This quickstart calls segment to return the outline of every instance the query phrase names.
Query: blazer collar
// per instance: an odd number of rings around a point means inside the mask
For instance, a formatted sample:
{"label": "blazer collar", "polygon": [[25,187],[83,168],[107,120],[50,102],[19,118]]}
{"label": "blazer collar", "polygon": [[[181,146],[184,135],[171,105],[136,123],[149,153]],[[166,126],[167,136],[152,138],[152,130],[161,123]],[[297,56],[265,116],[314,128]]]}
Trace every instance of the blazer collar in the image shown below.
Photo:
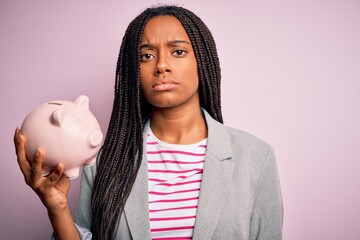
{"label": "blazer collar", "polygon": [[202,180],[195,226],[193,236],[193,240],[202,239],[212,239],[215,230],[222,210],[222,208],[225,203],[226,196],[229,190],[235,165],[235,163],[230,159],[232,158],[231,143],[227,128],[222,124],[216,121],[204,110],[203,111],[208,127],[208,138],[206,155]]}
{"label": "blazer collar", "polygon": [[[231,160],[232,155],[230,138],[224,125],[214,120],[206,110],[201,109],[203,115],[206,121],[208,129],[208,135],[207,148],[204,168],[198,206],[194,231],[193,239],[211,239],[216,227],[227,192],[228,192],[235,164]],[[148,191],[146,145],[144,140],[142,163],[132,190],[127,200],[124,211],[131,235],[134,240],[151,239],[149,218],[148,199]],[[146,139],[146,133],[149,126],[149,122],[145,125],[143,139]]]}
{"label": "blazer collar", "polygon": [[216,158],[219,160],[227,159],[231,158],[232,155],[230,138],[227,131],[224,126],[224,125],[213,119],[210,115],[205,109],[201,109],[202,113],[205,118],[208,129],[208,134],[207,151],[211,153]]}
{"label": "blazer collar", "polygon": [[138,240],[151,239],[149,217],[148,194],[148,172],[146,150],[146,138],[147,130],[149,126],[149,122],[148,120],[144,127],[143,136],[143,156],[141,165],[137,176],[125,206],[124,211],[131,235],[133,240]]}

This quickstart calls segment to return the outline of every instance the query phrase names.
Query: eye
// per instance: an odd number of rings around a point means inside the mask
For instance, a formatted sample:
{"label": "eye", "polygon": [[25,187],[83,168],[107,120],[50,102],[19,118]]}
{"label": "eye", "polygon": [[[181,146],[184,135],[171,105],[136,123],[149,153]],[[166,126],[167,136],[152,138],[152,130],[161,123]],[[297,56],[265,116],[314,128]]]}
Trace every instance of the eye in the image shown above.
{"label": "eye", "polygon": [[141,57],[141,61],[145,62],[150,60],[155,57],[151,54],[147,53],[144,54],[142,54]]}
{"label": "eye", "polygon": [[185,55],[186,53],[186,51],[181,49],[177,50],[176,49],[173,53],[173,55],[180,57]]}

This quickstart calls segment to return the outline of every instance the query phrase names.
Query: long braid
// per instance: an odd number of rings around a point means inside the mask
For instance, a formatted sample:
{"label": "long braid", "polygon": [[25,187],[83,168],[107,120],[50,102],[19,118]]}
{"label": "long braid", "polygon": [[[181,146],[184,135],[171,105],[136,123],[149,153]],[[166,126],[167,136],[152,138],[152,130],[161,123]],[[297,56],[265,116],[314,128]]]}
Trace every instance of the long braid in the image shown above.
{"label": "long braid", "polygon": [[143,30],[138,22],[134,20],[127,29],[119,55],[117,66],[116,75],[115,94],[112,113],[106,138],[102,150],[93,189],[92,202],[92,230],[94,239],[113,239],[119,218],[136,177],[137,172],[141,163],[142,153],[142,130],[145,122],[141,112],[139,92],[140,93],[139,81],[134,80],[139,78],[139,58],[136,53],[139,48],[138,44]]}
{"label": "long braid", "polygon": [[191,12],[185,9],[180,9],[175,15],[182,24],[188,34],[194,49],[199,71],[200,105],[208,111],[213,118],[220,122],[223,122],[221,110],[221,98],[220,85],[221,73],[220,66],[215,43],[210,31],[200,18]]}
{"label": "long braid", "polygon": [[140,53],[141,37],[147,22],[151,17],[162,15],[172,15],[179,19],[188,34],[194,49],[198,67],[200,100],[201,107],[205,108],[216,121],[222,122],[220,91],[220,65],[214,40],[209,30],[203,22],[192,12],[183,8],[174,6],[162,6],[160,7],[147,9],[132,21],[127,29],[123,39],[119,54],[116,70],[113,110],[104,144],[101,150],[94,183],[91,202],[92,210],[92,224],[91,228],[94,239],[114,239],[120,218],[141,164],[143,152],[143,131],[145,122],[150,113],[151,106],[144,98],[140,89]]}

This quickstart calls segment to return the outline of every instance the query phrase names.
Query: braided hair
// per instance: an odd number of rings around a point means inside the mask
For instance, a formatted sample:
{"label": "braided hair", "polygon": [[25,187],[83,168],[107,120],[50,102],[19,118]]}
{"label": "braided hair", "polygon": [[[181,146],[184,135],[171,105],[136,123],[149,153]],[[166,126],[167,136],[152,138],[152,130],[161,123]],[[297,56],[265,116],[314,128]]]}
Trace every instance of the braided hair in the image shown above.
{"label": "braided hair", "polygon": [[191,41],[197,62],[199,78],[199,90],[200,106],[208,111],[213,118],[222,123],[220,91],[220,65],[214,40],[211,33],[202,20],[193,13],[185,8],[174,6],[161,6],[146,9],[129,24],[123,39],[118,58],[116,70],[116,78],[113,108],[105,141],[100,153],[92,194],[91,204],[92,208],[92,224],[91,229],[94,239],[114,239],[119,221],[126,202],[135,180],[142,161],[143,149],[143,131],[146,120],[149,116],[152,107],[145,99],[140,90],[140,48],[142,35],[147,22],[153,17],[167,15],[174,16],[181,22]]}

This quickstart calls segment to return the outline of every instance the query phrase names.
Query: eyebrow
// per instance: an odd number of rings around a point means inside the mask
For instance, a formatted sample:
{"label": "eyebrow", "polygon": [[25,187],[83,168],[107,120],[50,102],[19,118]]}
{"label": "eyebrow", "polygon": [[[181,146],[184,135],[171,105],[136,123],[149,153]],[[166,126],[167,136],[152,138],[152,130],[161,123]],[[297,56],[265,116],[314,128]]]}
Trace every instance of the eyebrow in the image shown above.
{"label": "eyebrow", "polygon": [[190,42],[183,40],[173,40],[175,41],[170,41],[168,44],[171,46],[175,46],[181,44],[186,44],[191,45]]}
{"label": "eyebrow", "polygon": [[[169,41],[168,44],[170,46],[175,46],[181,44],[186,44],[191,45],[191,43],[187,41],[183,40],[172,40],[174,41]],[[154,45],[150,43],[147,43],[142,45],[141,44],[140,49],[144,48],[153,49],[154,47]]]}

